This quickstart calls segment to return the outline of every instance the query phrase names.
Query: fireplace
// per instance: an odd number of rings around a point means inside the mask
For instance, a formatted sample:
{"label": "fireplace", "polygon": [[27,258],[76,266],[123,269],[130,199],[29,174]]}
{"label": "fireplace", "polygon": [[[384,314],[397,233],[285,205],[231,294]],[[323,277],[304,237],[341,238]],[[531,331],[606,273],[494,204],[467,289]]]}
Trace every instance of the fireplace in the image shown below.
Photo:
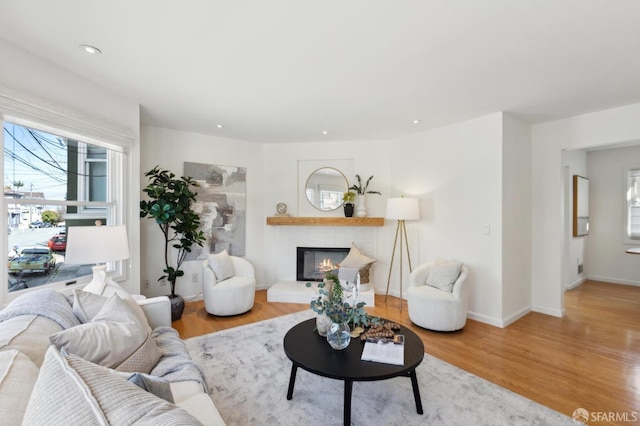
{"label": "fireplace", "polygon": [[326,271],[337,268],[337,265],[345,259],[351,248],[300,247],[297,247],[296,277],[297,281],[322,281]]}

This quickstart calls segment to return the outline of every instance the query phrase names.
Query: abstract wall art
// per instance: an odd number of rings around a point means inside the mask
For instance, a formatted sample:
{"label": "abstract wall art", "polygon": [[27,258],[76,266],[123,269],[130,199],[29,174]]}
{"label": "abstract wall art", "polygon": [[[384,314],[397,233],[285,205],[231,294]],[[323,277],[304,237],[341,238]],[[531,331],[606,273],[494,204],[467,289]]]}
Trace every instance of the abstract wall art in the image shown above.
{"label": "abstract wall art", "polygon": [[208,253],[218,253],[225,249],[230,254],[236,256],[244,256],[246,244],[246,168],[240,167],[184,162],[184,175],[192,178],[198,183],[196,201],[193,208],[200,216],[201,224],[200,229],[205,233],[206,241],[203,247],[195,246],[192,252],[187,256],[187,260],[205,259]]}

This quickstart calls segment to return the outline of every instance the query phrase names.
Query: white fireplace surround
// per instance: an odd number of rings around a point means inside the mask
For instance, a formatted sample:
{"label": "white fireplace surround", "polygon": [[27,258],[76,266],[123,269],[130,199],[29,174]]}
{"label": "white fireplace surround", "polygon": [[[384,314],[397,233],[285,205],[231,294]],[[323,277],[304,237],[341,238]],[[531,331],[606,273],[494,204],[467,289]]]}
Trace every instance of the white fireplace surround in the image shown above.
{"label": "white fireplace surround", "polygon": [[[363,254],[373,258],[377,258],[377,227],[346,227],[302,226],[282,226],[277,229],[276,258],[276,282],[268,290],[266,299],[270,302],[309,303],[317,294],[317,288],[307,288],[304,282],[296,282],[297,247],[351,247],[353,242]],[[371,290],[361,293],[360,300],[364,301],[369,306],[374,306],[375,292],[372,284]]]}
{"label": "white fireplace surround", "polygon": [[312,226],[287,226],[278,228],[277,234],[276,261],[276,275],[277,281],[296,281],[296,247],[350,247],[354,242],[362,253],[373,258],[377,258],[377,227],[334,227]]}

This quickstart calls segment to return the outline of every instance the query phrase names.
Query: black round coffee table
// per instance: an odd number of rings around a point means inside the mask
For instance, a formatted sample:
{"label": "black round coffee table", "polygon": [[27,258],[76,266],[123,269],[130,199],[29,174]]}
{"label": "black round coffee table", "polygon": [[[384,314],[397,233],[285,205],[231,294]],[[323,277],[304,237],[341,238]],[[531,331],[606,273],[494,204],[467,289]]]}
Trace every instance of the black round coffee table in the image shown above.
{"label": "black round coffee table", "polygon": [[288,331],[284,338],[284,352],[292,362],[292,366],[287,396],[288,401],[292,399],[296,375],[298,367],[317,375],[344,381],[344,425],[350,425],[352,387],[354,381],[376,381],[401,376],[410,377],[412,385],[417,413],[423,414],[419,388],[415,370],[424,358],[424,346],[419,337],[409,329],[403,326],[395,333],[405,335],[404,365],[396,365],[360,360],[365,343],[358,338],[352,339],[348,347],[343,350],[334,350],[328,343],[325,337],[320,336],[315,330],[315,318],[297,324]]}

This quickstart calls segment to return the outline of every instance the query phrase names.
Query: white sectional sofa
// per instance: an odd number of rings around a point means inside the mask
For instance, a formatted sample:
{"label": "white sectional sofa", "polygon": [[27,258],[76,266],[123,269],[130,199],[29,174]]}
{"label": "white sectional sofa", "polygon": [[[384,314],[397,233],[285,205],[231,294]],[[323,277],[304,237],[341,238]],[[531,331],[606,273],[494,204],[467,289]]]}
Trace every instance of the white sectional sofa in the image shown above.
{"label": "white sectional sofa", "polygon": [[225,425],[207,392],[206,383],[200,369],[191,359],[176,331],[170,327],[170,305],[167,297],[133,298],[114,282],[93,291],[74,290],[74,295],[65,295],[49,288],[23,294],[0,312],[0,422],[4,425],[47,425],[58,424],[73,425],[100,424],[123,425],[150,423],[172,425]]}

